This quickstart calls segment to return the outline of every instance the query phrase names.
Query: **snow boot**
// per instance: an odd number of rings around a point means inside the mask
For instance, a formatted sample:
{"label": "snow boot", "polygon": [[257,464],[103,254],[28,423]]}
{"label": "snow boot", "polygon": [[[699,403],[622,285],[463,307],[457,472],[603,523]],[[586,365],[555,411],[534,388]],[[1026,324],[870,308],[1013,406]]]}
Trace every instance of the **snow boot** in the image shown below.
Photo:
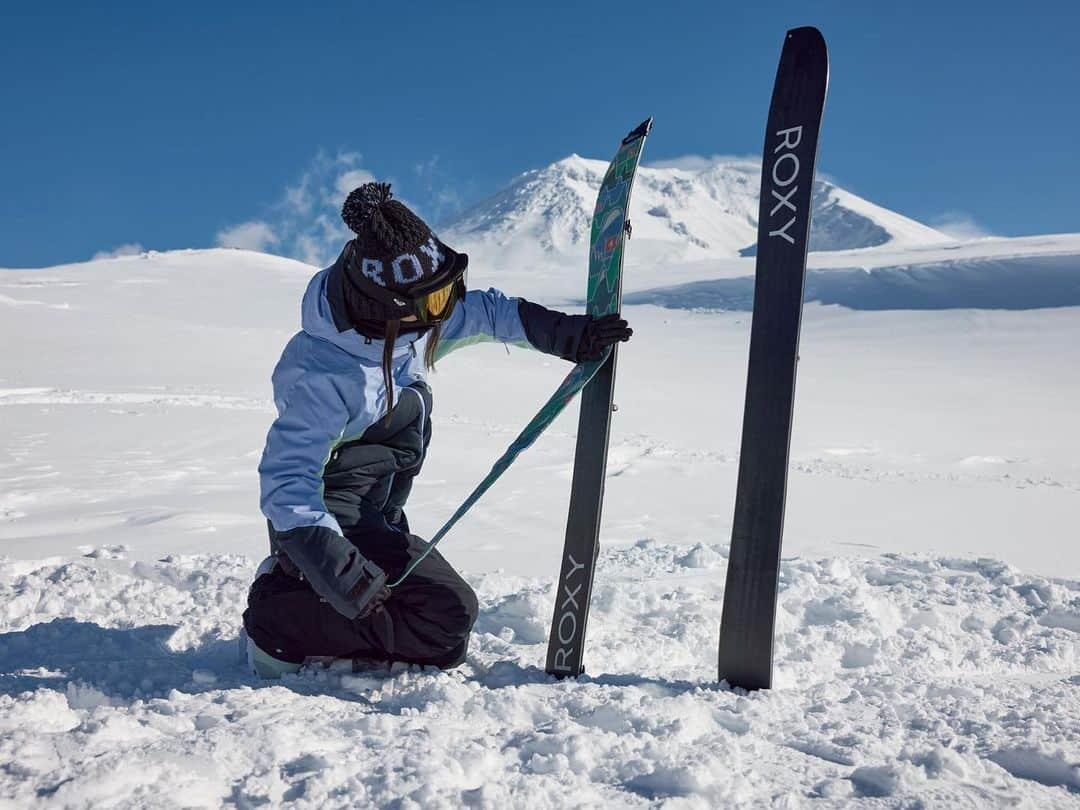
{"label": "snow boot", "polygon": [[[284,674],[294,674],[300,670],[301,665],[279,659],[257,646],[247,633],[242,627],[239,635],[240,657],[241,665],[246,665],[247,671],[262,679],[279,679]],[[276,557],[272,555],[264,559],[255,573],[255,580],[266,574],[271,573],[277,565],[278,561]]]}

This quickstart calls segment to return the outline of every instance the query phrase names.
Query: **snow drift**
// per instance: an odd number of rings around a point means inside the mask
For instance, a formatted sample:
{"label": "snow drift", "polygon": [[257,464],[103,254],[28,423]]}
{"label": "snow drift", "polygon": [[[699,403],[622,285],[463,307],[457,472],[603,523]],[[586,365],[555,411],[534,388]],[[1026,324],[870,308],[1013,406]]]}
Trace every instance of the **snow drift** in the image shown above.
{"label": "snow drift", "polygon": [[4,628],[0,641],[3,796],[19,806],[213,806],[295,802],[303,806],[652,807],[679,800],[679,806],[763,806],[786,797],[836,806],[919,801],[929,806],[1007,804],[1066,807],[1080,790],[1075,733],[1079,720],[1076,634],[1050,617],[1076,614],[1077,587],[1029,576],[996,562],[892,555],[876,561],[787,561],[782,568],[777,652],[784,679],[773,692],[746,695],[713,683],[705,651],[714,648],[725,562],[723,545],[682,547],[645,541],[604,554],[597,576],[589,659],[598,663],[578,681],[557,683],[542,670],[552,578],[522,578],[493,573],[472,576],[482,609],[468,663],[457,671],[310,669],[273,685],[243,677],[234,661],[235,613],[251,573],[250,561],[233,556],[201,555],[132,564],[118,551],[70,562],[8,563],[0,567]]}

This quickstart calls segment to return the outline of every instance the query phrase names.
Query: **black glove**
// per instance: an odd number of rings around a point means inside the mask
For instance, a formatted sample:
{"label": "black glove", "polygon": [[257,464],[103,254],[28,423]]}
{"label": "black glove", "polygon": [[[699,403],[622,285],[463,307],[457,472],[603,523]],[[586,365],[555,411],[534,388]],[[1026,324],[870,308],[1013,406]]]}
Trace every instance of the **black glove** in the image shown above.
{"label": "black glove", "polygon": [[383,610],[385,602],[390,598],[391,592],[389,588],[384,585],[372,594],[371,594],[365,604],[360,608],[360,612],[353,620],[353,622],[361,622],[376,614],[380,613]]}
{"label": "black glove", "polygon": [[579,344],[575,362],[597,361],[602,358],[605,350],[617,342],[624,342],[629,340],[633,333],[626,320],[623,320],[619,314],[610,314],[597,319],[592,317],[586,327]]}
{"label": "black glove", "polygon": [[341,614],[350,619],[368,615],[382,604],[389,595],[386,591],[387,575],[380,566],[365,557],[355,545],[328,527],[318,526],[299,527],[280,533],[270,524],[271,545],[278,556],[288,560],[288,567],[302,574],[315,592]]}

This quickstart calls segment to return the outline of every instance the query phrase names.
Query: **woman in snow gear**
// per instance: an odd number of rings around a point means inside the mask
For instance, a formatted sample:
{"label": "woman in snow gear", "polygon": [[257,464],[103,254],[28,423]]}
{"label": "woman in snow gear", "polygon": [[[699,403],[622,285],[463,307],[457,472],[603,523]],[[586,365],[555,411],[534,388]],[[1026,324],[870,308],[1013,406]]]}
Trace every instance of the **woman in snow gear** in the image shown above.
{"label": "woman in snow gear", "polygon": [[423,540],[410,533],[404,507],[430,442],[432,398],[424,373],[451,350],[486,339],[527,346],[574,362],[598,358],[606,347],[633,334],[619,316],[569,315],[494,291],[465,290],[468,257],[444,245],[423,221],[391,195],[389,184],[367,183],[348,195],[341,216],[357,237],[348,242],[336,262],[313,277],[302,300],[302,330],[289,341],[273,373],[273,387],[278,416],[269,430],[260,466],[261,508],[268,521],[272,556],[262,565],[250,590],[244,624],[249,640],[249,657],[262,675],[294,670],[308,657],[353,657],[454,667],[464,660],[470,632],[478,613],[475,593],[437,551],[432,551],[390,597],[384,586],[427,548]]}

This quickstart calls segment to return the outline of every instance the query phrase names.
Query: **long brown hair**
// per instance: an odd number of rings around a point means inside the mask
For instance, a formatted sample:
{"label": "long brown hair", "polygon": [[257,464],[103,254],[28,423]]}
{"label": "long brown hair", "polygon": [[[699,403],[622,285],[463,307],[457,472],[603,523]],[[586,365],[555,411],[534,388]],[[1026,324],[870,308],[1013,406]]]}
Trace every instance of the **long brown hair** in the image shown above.
{"label": "long brown hair", "polygon": [[387,406],[384,425],[388,427],[391,421],[394,398],[393,373],[393,353],[401,322],[397,319],[385,322],[384,347],[382,362],[382,368],[386,390]]}
{"label": "long brown hair", "polygon": [[428,336],[426,347],[425,346],[424,361],[425,369],[430,371],[435,369],[436,357],[442,329],[442,322],[440,321],[432,326]]}
{"label": "long brown hair", "polygon": [[[397,319],[385,322],[384,343],[384,348],[382,360],[382,368],[387,395],[387,409],[384,419],[384,425],[389,426],[392,416],[394,396],[393,369],[393,353],[396,341],[399,334],[401,322]],[[424,353],[424,365],[426,370],[434,370],[438,344],[441,336],[442,322],[431,325]]]}

